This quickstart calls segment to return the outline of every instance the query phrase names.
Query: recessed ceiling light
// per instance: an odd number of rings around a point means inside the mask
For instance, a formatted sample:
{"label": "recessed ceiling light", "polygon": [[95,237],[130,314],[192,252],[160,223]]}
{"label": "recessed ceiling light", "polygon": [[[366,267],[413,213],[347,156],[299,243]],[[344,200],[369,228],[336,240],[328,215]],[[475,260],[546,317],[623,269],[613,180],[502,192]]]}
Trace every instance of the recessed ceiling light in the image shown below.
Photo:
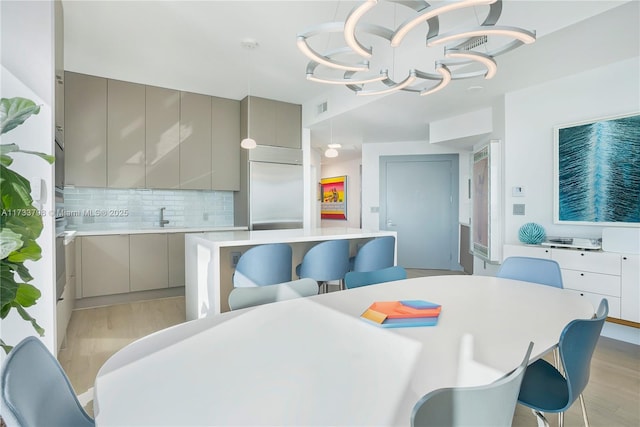
{"label": "recessed ceiling light", "polygon": [[467,88],[467,91],[470,92],[477,92],[483,90],[483,87],[481,86],[475,85],[477,86],[471,86]]}

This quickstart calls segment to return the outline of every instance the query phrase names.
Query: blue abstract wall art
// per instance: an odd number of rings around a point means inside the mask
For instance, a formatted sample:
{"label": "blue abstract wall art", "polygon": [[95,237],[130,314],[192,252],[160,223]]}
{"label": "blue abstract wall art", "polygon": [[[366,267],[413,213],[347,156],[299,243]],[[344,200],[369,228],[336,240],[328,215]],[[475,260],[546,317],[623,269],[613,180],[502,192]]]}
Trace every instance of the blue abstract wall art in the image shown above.
{"label": "blue abstract wall art", "polygon": [[640,114],[635,114],[565,126],[556,127],[556,221],[560,222],[627,225],[640,225]]}

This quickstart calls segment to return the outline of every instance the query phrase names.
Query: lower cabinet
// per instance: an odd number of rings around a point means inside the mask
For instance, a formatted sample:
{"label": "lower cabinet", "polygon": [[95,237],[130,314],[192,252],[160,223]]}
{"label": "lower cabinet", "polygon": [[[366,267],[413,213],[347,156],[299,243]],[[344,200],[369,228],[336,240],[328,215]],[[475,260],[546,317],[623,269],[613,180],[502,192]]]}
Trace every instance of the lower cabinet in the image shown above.
{"label": "lower cabinet", "polygon": [[130,291],[138,291],[167,288],[168,286],[168,257],[167,234],[135,234],[129,236],[130,258],[129,274],[130,280]]}
{"label": "lower cabinet", "polygon": [[635,322],[640,323],[640,255],[624,254],[621,261],[621,318]]}
{"label": "lower cabinet", "polygon": [[60,300],[56,302],[57,336],[56,343],[58,352],[63,345],[68,326],[74,306],[76,288],[75,273],[75,258],[76,244],[74,239],[65,246],[65,261],[66,283]]}
{"label": "lower cabinet", "polygon": [[129,235],[109,235],[107,236],[88,236],[82,237],[81,252],[82,298],[130,292],[129,269]]}
{"label": "lower cabinet", "polygon": [[602,299],[607,298],[609,305],[609,317],[640,323],[640,256],[609,252],[527,246],[521,245],[505,245],[503,252],[505,258],[511,256],[526,256],[552,259],[558,262],[561,268],[564,288],[587,298],[596,309]]}
{"label": "lower cabinet", "polygon": [[167,235],[168,242],[168,267],[169,287],[176,287],[185,286],[185,233],[172,233]]}
{"label": "lower cabinet", "polygon": [[184,286],[184,233],[151,233],[147,234],[87,236],[79,237],[80,264],[77,269],[81,275],[80,293],[76,296],[83,298],[127,293],[132,292],[163,289]]}

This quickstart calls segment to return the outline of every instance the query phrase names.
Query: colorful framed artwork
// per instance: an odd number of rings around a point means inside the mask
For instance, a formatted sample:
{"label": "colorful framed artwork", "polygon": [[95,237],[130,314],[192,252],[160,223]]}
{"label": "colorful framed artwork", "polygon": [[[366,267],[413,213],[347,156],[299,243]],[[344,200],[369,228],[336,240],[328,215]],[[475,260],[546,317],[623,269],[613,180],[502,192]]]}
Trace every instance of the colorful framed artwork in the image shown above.
{"label": "colorful framed artwork", "polygon": [[321,179],[320,185],[321,199],[321,219],[347,220],[347,175],[344,176],[340,176]]}
{"label": "colorful framed artwork", "polygon": [[558,126],[554,127],[554,222],[566,224],[632,226],[640,226],[640,113],[624,115]]}

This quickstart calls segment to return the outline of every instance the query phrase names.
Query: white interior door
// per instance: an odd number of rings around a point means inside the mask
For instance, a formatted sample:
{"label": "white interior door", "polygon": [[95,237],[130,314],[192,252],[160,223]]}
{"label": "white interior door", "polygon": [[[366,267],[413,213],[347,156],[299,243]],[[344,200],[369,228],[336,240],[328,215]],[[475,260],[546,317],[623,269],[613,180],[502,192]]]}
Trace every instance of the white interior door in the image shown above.
{"label": "white interior door", "polygon": [[380,229],[397,231],[398,264],[406,268],[460,270],[457,260],[458,241],[458,156],[454,155],[408,156],[382,157],[380,167],[381,184]]}

